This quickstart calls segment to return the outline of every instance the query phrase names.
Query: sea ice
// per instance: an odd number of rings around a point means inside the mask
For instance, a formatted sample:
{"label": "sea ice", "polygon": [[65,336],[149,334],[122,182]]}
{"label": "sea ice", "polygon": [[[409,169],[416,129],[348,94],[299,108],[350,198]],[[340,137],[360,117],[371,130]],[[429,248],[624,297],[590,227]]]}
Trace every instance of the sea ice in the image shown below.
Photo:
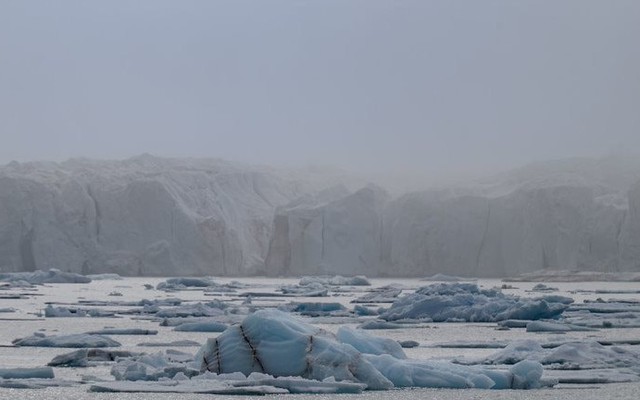
{"label": "sea ice", "polygon": [[408,327],[404,324],[389,322],[382,320],[371,320],[361,324],[359,327],[361,329],[398,329],[405,328]]}
{"label": "sea ice", "polygon": [[291,311],[299,313],[302,315],[315,317],[319,316],[323,316],[340,314],[341,315],[346,313],[346,309],[341,303],[337,303],[333,302],[332,303],[310,302],[305,302],[301,303],[292,303],[290,307]]}
{"label": "sea ice", "polygon": [[628,347],[616,346],[605,346],[593,340],[581,342],[569,342],[554,346],[542,346],[539,342],[532,340],[523,340],[511,343],[501,350],[483,359],[472,361],[460,361],[466,364],[473,363],[501,365],[505,364],[514,364],[524,360],[533,360],[553,369],[570,369],[575,370],[598,369],[629,369],[640,375],[640,353]]}
{"label": "sea ice", "polygon": [[126,358],[135,356],[140,354],[123,350],[87,349],[81,349],[72,352],[59,355],[53,358],[48,364],[48,366],[54,367],[85,367],[100,362],[105,362],[114,361],[119,358]]}
{"label": "sea ice", "polygon": [[565,303],[548,301],[544,298],[537,300],[521,298],[503,294],[499,289],[481,289],[475,284],[469,283],[433,284],[432,285],[420,288],[414,293],[402,297],[392,304],[390,308],[381,315],[384,320],[391,321],[405,319],[420,319],[429,318],[435,322],[454,321],[483,322],[493,322],[510,319],[532,320],[553,318],[559,315],[568,307]]}
{"label": "sea ice", "polygon": [[137,346],[146,347],[200,347],[201,343],[191,340],[176,340],[178,341],[166,342],[148,342],[138,343]]}
{"label": "sea ice", "polygon": [[159,283],[156,287],[156,289],[161,290],[165,290],[169,291],[174,290],[183,290],[187,288],[205,288],[215,286],[217,285],[212,279],[208,278],[186,277],[181,277],[177,278],[170,278],[163,282]]}
{"label": "sea ice", "polygon": [[46,336],[38,334],[31,336],[19,339],[15,339],[12,343],[17,346],[53,347],[74,348],[90,348],[113,347],[119,347],[120,343],[108,337],[99,335],[79,334],[52,336]]}
{"label": "sea ice", "polygon": [[85,276],[79,274],[61,271],[58,269],[49,269],[48,271],[38,270],[31,272],[0,273],[0,280],[5,281],[25,281],[31,284],[60,283],[69,283],[82,284],[91,282],[91,279]]}
{"label": "sea ice", "polygon": [[402,289],[391,287],[385,287],[378,290],[373,291],[351,301],[351,303],[393,303],[401,293]]}
{"label": "sea ice", "polygon": [[54,379],[54,373],[52,367],[37,367],[35,368],[0,368],[0,379],[29,379],[33,378],[44,379]]}
{"label": "sea ice", "polygon": [[168,308],[162,309],[155,314],[156,317],[163,318],[188,317],[210,317],[224,315],[224,310],[227,306],[223,303],[219,301],[212,301],[214,302],[190,304],[172,308]]}
{"label": "sea ice", "polygon": [[300,280],[299,284],[302,286],[318,283],[323,285],[338,286],[370,286],[371,284],[368,279],[364,276],[345,277],[338,275],[334,276],[310,276],[304,277]]}
{"label": "sea ice", "polygon": [[214,321],[201,321],[203,322],[198,322],[184,323],[179,325],[174,328],[175,331],[194,332],[222,332],[229,327],[226,324]]}
{"label": "sea ice", "polygon": [[93,331],[86,332],[86,334],[91,335],[158,335],[158,330],[153,330],[137,328],[105,328],[105,329]]}
{"label": "sea ice", "polygon": [[546,321],[529,321],[526,326],[526,332],[558,332],[581,331],[591,331],[596,330],[591,328],[565,323],[554,322]]}

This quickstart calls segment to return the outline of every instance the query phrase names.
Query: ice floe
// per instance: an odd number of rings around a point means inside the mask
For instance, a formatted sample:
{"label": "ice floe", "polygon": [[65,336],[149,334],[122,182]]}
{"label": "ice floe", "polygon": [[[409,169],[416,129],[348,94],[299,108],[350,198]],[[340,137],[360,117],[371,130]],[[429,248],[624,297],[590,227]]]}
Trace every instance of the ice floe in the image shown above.
{"label": "ice floe", "polygon": [[178,325],[174,328],[175,331],[192,332],[222,332],[229,327],[227,326],[229,325],[215,321],[203,321],[199,322],[195,322],[185,323]]}
{"label": "ice floe", "polygon": [[42,270],[37,270],[33,272],[24,272],[0,273],[0,280],[5,281],[23,281],[32,284],[61,283],[67,283],[82,284],[91,282],[90,278],[79,274],[61,271],[58,269],[50,269],[46,271]]}
{"label": "ice floe", "polygon": [[559,315],[568,307],[564,302],[560,302],[553,298],[528,299],[504,294],[498,289],[480,289],[476,284],[468,283],[441,283],[420,288],[415,293],[403,296],[393,303],[389,309],[381,314],[381,318],[390,321],[405,319],[426,319],[438,322],[450,321],[459,322],[465,321],[472,322],[494,322],[509,319],[533,320],[553,318]]}
{"label": "ice floe", "polygon": [[50,379],[54,378],[54,373],[52,368],[48,367],[38,367],[34,368],[0,368],[0,379],[29,379],[33,378],[44,379]]}
{"label": "ice floe", "polygon": [[340,286],[370,286],[371,284],[368,279],[364,276],[345,277],[343,276],[337,275],[335,276],[310,276],[304,277],[300,280],[299,284],[302,286],[318,283],[323,285]]}
{"label": "ice floe", "polygon": [[119,347],[120,343],[106,336],[85,334],[79,334],[51,336],[47,336],[37,333],[31,336],[23,338],[15,339],[12,343],[17,346],[51,347],[74,348],[91,348],[114,347]]}
{"label": "ice floe", "polygon": [[127,358],[139,355],[138,353],[122,350],[100,349],[92,348],[94,349],[82,349],[67,353],[61,354],[53,358],[48,364],[48,366],[55,367],[85,367],[102,362],[109,362],[117,360],[119,358]]}

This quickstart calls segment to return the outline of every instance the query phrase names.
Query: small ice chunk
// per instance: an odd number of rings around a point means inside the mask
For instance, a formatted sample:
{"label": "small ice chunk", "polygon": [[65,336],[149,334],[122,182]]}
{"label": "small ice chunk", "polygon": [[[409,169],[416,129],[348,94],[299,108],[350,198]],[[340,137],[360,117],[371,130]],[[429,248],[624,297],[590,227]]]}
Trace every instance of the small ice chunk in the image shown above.
{"label": "small ice chunk", "polygon": [[54,379],[54,373],[52,367],[37,367],[35,368],[0,368],[0,379],[30,379],[34,378],[43,379]]}
{"label": "small ice chunk", "polygon": [[526,326],[526,332],[558,332],[581,331],[593,331],[593,329],[586,327],[574,325],[566,323],[562,323],[546,321],[529,321]]}
{"label": "small ice chunk", "polygon": [[135,328],[108,328],[99,330],[86,332],[86,334],[91,335],[157,335],[158,331],[154,330]]}
{"label": "small ice chunk", "polygon": [[89,363],[114,361],[119,358],[126,358],[135,356],[140,354],[134,352],[119,350],[91,349],[81,349],[72,352],[59,355],[53,358],[48,364],[48,366],[63,367],[86,367],[91,364]]}
{"label": "small ice chunk", "polygon": [[340,286],[370,286],[371,284],[365,276],[344,277],[339,275],[334,276],[318,276],[304,277],[300,280],[299,284],[303,286],[312,284],[319,283],[323,285]]}
{"label": "small ice chunk", "polygon": [[82,275],[76,274],[77,273],[64,272],[58,269],[49,269],[48,271],[38,270],[31,272],[0,273],[0,280],[5,281],[25,281],[31,284],[60,283],[70,283],[79,284],[90,283],[91,279]]}
{"label": "small ice chunk", "polygon": [[201,322],[196,322],[180,324],[174,328],[175,331],[194,332],[222,332],[229,327],[226,324],[214,321],[205,321]]}
{"label": "small ice chunk", "polygon": [[137,346],[146,347],[197,347],[201,346],[201,343],[191,340],[176,340],[178,341],[166,342],[152,342],[138,343]]}
{"label": "small ice chunk", "polygon": [[156,289],[163,290],[182,290],[188,288],[205,288],[214,286],[218,285],[214,281],[209,278],[185,277],[179,277],[177,278],[170,278],[163,282],[159,283],[156,287]]}

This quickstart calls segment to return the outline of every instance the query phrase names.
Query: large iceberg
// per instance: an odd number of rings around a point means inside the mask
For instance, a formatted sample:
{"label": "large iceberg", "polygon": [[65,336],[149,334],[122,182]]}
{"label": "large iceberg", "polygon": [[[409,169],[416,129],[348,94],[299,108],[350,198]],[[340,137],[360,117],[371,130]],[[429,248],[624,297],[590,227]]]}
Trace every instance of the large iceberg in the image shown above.
{"label": "large iceberg", "polygon": [[463,366],[441,361],[409,360],[398,344],[392,345],[388,340],[372,337],[366,333],[342,328],[336,336],[298,320],[290,315],[277,310],[260,310],[246,317],[241,324],[230,327],[218,337],[209,339],[195,357],[194,366],[203,373],[229,374],[239,372],[247,376],[256,372],[279,377],[294,376],[321,381],[329,379],[362,383],[369,389],[388,389],[394,387],[431,387],[504,389],[509,388],[535,388],[541,385],[542,368],[539,363],[528,361],[516,364],[508,371]]}

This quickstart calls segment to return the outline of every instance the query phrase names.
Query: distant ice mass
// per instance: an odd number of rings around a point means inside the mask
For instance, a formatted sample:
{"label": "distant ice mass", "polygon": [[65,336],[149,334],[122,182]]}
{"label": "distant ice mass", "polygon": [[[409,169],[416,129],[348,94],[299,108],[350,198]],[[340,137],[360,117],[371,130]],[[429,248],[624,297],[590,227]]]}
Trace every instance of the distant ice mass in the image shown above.
{"label": "distant ice mass", "polygon": [[[0,168],[0,272],[30,272],[55,268],[70,273],[172,276],[324,275],[415,276],[505,277],[541,271],[548,277],[556,270],[597,272],[598,276],[640,270],[640,160],[627,157],[564,160],[536,164],[464,186],[442,188],[393,196],[384,189],[332,170],[271,168],[207,159],[173,159],[144,155],[121,161],[70,160],[62,163],[10,163]],[[18,279],[40,284],[48,277],[36,274],[19,276],[0,275],[0,279]],[[170,284],[187,286],[193,283],[184,279]]]}

